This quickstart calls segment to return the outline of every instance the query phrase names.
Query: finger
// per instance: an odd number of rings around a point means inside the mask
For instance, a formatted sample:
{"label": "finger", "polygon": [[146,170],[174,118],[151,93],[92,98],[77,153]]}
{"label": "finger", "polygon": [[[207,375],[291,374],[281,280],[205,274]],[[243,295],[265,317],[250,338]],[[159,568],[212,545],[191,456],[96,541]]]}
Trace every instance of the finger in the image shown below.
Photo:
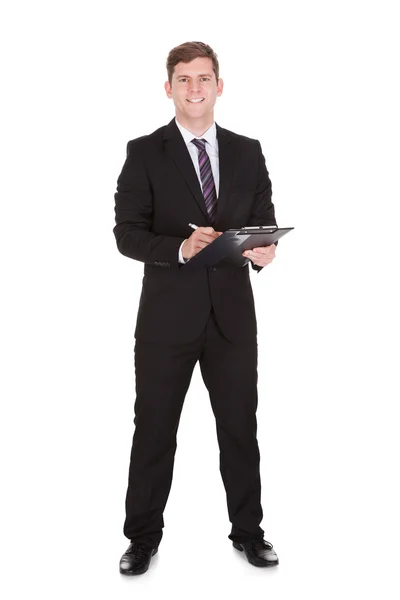
{"label": "finger", "polygon": [[249,250],[242,253],[245,257],[249,258],[253,261],[261,261],[266,262],[264,261],[271,262],[274,258],[274,256],[270,256],[263,254],[262,255],[258,252],[254,252],[254,251]]}
{"label": "finger", "polygon": [[268,246],[264,247],[257,247],[252,250],[258,253],[258,254],[262,254],[267,255],[274,256],[275,250],[275,246]]}
{"label": "finger", "polygon": [[208,245],[216,240],[215,239],[214,237],[207,236],[203,236],[199,238],[197,238],[196,243],[196,245],[202,244],[203,246]]}
{"label": "finger", "polygon": [[205,242],[208,244],[212,242],[217,238],[213,236],[209,236],[203,235],[198,237],[197,236],[197,241]]}
{"label": "finger", "polygon": [[199,242],[195,247],[196,251],[199,251],[203,249],[210,244],[207,242]]}
{"label": "finger", "polygon": [[215,239],[215,234],[210,234],[205,232],[198,229],[192,234],[192,237],[195,242],[198,241],[204,241],[208,243],[209,243]]}

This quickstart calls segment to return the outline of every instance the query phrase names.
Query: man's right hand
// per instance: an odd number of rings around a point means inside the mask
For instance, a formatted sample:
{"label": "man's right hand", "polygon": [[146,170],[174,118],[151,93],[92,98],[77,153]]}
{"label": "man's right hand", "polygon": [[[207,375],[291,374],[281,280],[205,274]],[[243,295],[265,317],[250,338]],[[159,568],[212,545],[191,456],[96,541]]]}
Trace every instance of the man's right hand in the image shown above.
{"label": "man's right hand", "polygon": [[192,234],[184,243],[182,247],[182,255],[184,259],[189,259],[196,255],[200,251],[210,243],[220,236],[224,232],[219,232],[215,231],[212,227],[197,227]]}

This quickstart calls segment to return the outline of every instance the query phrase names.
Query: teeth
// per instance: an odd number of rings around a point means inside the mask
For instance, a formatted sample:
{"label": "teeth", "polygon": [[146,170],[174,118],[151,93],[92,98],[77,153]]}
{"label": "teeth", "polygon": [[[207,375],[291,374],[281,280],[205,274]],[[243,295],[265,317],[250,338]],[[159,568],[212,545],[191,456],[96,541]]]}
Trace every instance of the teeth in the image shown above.
{"label": "teeth", "polygon": [[190,100],[188,99],[189,102],[196,103],[200,102],[205,98],[201,98],[197,99],[192,99]]}

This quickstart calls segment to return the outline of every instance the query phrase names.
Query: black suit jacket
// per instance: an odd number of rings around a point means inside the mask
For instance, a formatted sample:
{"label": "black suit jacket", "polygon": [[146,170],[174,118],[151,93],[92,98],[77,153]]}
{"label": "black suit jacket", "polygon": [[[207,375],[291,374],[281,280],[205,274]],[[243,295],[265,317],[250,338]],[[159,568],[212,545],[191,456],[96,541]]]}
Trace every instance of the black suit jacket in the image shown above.
{"label": "black suit jacket", "polygon": [[[178,260],[179,247],[193,232],[187,223],[194,223],[199,226],[211,226],[199,181],[186,145],[174,119],[170,123],[147,135],[128,142],[126,160],[118,179],[115,200],[116,225],[114,231],[119,251],[125,256],[144,262],[144,275],[135,332],[135,338],[146,341],[176,343],[190,342],[200,335],[204,328],[212,307],[223,334],[233,343],[253,339],[257,333],[256,315],[247,259],[243,259],[243,267],[237,267],[225,260],[213,268],[187,271]],[[229,131],[216,124],[219,153],[220,181],[216,220],[213,226],[216,231],[255,225],[276,225],[274,207],[271,198],[271,184],[259,141]],[[250,263],[255,270],[262,269]]]}

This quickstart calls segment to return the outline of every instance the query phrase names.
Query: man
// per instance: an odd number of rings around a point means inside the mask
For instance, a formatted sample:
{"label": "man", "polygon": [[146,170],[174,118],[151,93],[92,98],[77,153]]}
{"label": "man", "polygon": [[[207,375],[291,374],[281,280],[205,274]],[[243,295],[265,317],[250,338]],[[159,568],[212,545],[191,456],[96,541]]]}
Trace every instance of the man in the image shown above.
{"label": "man", "polygon": [[163,513],[171,486],[177,433],[181,411],[195,365],[198,360],[215,417],[220,454],[220,469],[226,492],[229,518],[232,524],[230,537],[235,548],[244,552],[249,562],[257,567],[278,565],[278,558],[270,543],[263,540],[259,449],[256,436],[257,382],[257,326],[248,263],[258,272],[275,258],[275,245],[245,252],[241,267],[225,259],[210,269],[185,269],[185,263],[227,229],[261,225],[276,225],[270,182],[259,142],[224,129],[214,122],[214,106],[223,89],[217,57],[208,45],[198,42],[187,42],[170,51],[167,61],[168,80],[165,84],[166,96],[174,101],[176,116],[168,125],[128,143],[127,157],[119,178],[115,198],[116,225],[114,231],[119,251],[125,256],[144,262],[144,274],[135,333],[135,364],[136,378],[135,425],[130,462],[124,534],[131,542],[120,561],[120,572],[129,575],[145,573],[162,539]]}

